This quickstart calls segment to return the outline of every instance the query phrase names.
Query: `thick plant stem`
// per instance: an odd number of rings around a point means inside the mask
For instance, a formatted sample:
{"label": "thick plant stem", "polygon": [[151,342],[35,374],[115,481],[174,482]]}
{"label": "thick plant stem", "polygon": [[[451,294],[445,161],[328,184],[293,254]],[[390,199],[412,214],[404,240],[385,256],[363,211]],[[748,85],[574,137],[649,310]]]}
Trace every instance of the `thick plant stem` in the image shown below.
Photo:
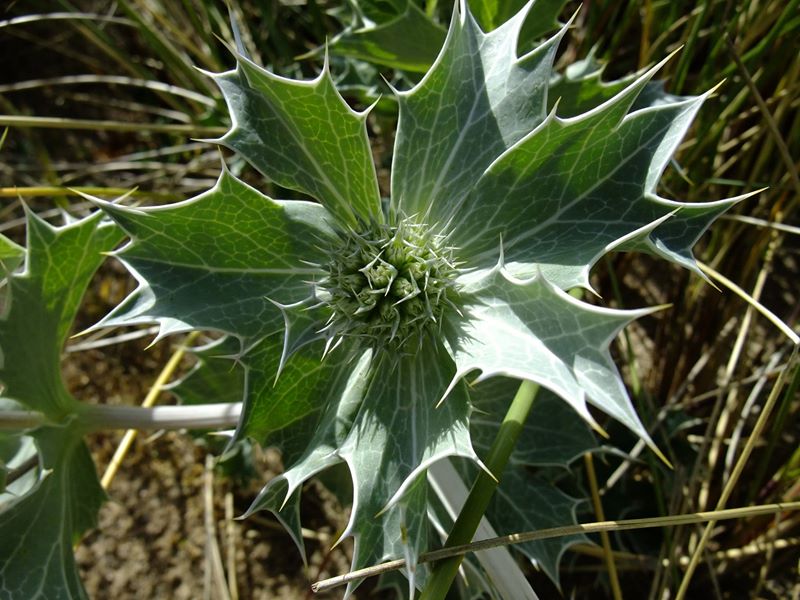
{"label": "thick plant stem", "polygon": [[[168,430],[185,429],[215,429],[236,427],[242,408],[242,402],[195,405],[161,406],[146,408],[134,406],[87,405],[80,410],[81,423],[87,432],[116,429],[131,429],[145,430],[164,429]],[[0,411],[0,432],[7,431],[21,432],[44,426],[55,426],[59,424],[50,422],[44,414],[35,411],[19,410],[17,411]]]}
{"label": "thick plant stem", "polygon": [[[485,461],[485,465],[494,478],[484,471],[480,472],[460,513],[445,543],[445,548],[470,543],[499,482],[503,471],[516,444],[534,402],[539,386],[531,381],[523,381],[510,405],[487,457]],[[463,556],[457,556],[441,561],[435,566],[419,600],[443,600],[457,575]]]}
{"label": "thick plant stem", "polygon": [[113,429],[126,429],[149,430],[163,429],[167,430],[182,429],[215,429],[235,427],[238,422],[242,408],[242,403],[217,403],[215,404],[166,406],[159,406],[148,408],[128,406],[93,405],[81,413],[82,422],[88,431],[95,431]]}

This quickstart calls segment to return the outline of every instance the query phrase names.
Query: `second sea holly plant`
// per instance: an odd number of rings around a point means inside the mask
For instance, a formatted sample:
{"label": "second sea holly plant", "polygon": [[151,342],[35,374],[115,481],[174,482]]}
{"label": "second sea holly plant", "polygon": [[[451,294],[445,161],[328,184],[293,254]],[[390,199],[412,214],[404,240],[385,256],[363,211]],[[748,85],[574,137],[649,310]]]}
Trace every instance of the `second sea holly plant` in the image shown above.
{"label": "second sea holly plant", "polygon": [[198,329],[219,331],[240,340],[234,357],[246,371],[244,406],[236,437],[249,436],[281,450],[286,472],[268,483],[251,508],[276,511],[300,544],[298,505],[302,483],[324,470],[345,462],[352,481],[353,509],[344,536],[355,536],[354,569],[401,556],[411,564],[430,546],[428,508],[433,499],[425,472],[437,461],[460,456],[482,467],[470,437],[471,389],[477,381],[500,376],[534,382],[558,395],[587,421],[594,424],[587,402],[603,410],[652,445],[609,355],[609,344],[625,324],[649,311],[614,310],[587,304],[567,292],[589,286],[590,269],[604,254],[616,251],[645,251],[697,271],[690,249],[709,224],[735,200],[690,205],[658,197],[656,184],[705,97],[678,98],[652,93],[649,82],[658,67],[643,73],[611,98],[565,119],[548,101],[555,53],[566,28],[524,56],[517,55],[517,39],[528,8],[491,33],[481,31],[464,3],[457,5],[445,43],[433,66],[413,89],[396,92],[399,112],[388,199],[381,198],[367,133],[368,111],[354,112],[337,92],[327,66],[315,80],[301,81],[276,76],[236,51],[236,69],[213,76],[228,103],[233,127],[219,142],[234,150],[271,181],[309,196],[310,201],[271,199],[225,170],[212,190],[184,202],[156,208],[132,208],[102,202],[102,207],[132,239],[117,255],[140,281],[137,290],[100,325],[159,322],[161,335]]}

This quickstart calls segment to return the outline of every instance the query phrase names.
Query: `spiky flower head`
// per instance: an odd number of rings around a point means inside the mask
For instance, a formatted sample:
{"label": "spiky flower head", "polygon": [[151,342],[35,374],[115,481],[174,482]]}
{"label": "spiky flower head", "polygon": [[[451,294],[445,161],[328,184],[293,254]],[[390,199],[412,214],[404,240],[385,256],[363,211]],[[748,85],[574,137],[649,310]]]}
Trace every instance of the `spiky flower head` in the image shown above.
{"label": "spiky flower head", "polygon": [[457,310],[455,249],[447,245],[445,236],[436,233],[424,225],[408,219],[395,219],[396,224],[380,223],[340,231],[330,247],[327,275],[320,284],[320,297],[331,313],[325,331],[332,339],[354,337],[375,348],[385,348],[403,352],[414,351],[412,340],[419,346],[426,336],[437,334],[448,311]]}

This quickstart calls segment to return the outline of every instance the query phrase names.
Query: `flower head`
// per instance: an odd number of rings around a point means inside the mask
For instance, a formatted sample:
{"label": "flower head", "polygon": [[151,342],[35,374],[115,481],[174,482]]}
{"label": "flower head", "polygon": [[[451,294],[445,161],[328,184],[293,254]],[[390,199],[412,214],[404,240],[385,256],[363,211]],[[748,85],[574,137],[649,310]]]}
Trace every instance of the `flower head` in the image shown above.
{"label": "flower head", "polygon": [[375,348],[406,352],[411,341],[421,343],[426,336],[437,335],[448,312],[457,308],[456,268],[454,248],[447,245],[445,236],[433,232],[423,224],[406,219],[395,219],[396,224],[380,223],[342,231],[329,247],[329,260],[326,265],[327,275],[320,281],[318,294],[321,303],[331,311],[325,331],[331,341],[354,337]]}

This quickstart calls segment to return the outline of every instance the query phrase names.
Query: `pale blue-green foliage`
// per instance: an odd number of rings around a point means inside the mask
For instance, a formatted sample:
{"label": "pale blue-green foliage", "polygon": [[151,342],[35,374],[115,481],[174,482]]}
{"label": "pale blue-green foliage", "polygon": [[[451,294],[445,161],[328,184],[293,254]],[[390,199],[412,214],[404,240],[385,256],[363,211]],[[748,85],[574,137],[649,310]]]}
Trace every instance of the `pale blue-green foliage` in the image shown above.
{"label": "pale blue-green foliage", "polygon": [[[224,172],[214,189],[191,200],[166,207],[137,209],[102,205],[132,239],[118,256],[138,278],[140,287],[103,324],[160,322],[161,334],[193,328],[218,330],[241,341],[235,353],[246,380],[243,415],[237,433],[281,448],[287,472],[267,485],[251,508],[275,511],[300,543],[298,508],[300,484],[321,471],[344,462],[353,480],[353,510],[345,535],[355,536],[354,568],[389,558],[406,557],[410,568],[429,543],[427,509],[435,504],[425,472],[435,461],[456,457],[478,464],[472,434],[484,449],[487,435],[469,424],[486,380],[470,391],[467,381],[473,375],[531,380],[559,395],[588,421],[587,400],[650,442],[609,356],[608,346],[623,325],[649,311],[619,311],[588,305],[565,293],[569,288],[588,287],[588,271],[603,254],[623,248],[647,251],[692,268],[691,246],[711,221],[734,201],[692,205],[662,199],[655,194],[658,179],[704,98],[672,98],[647,87],[656,69],[645,72],[606,98],[605,92],[584,94],[580,113],[561,118],[550,106],[550,85],[585,92],[592,80],[554,78],[552,62],[565,30],[519,58],[516,45],[530,5],[493,32],[484,34],[462,2],[456,9],[442,52],[416,87],[396,94],[399,111],[388,212],[382,212],[366,128],[366,114],[352,111],[336,91],[327,68],[313,82],[277,78],[235,51],[236,69],[215,76],[231,111],[233,129],[219,141],[235,150],[273,182],[312,196],[316,203],[272,200]],[[382,338],[350,335],[346,326],[327,336],[326,325],[340,316],[326,286],[330,265],[346,265],[353,257],[336,256],[337,236],[366,236],[390,230],[406,219],[446,237],[457,265],[451,308],[403,347],[381,345]],[[526,484],[573,517],[575,501],[526,478],[527,464],[544,462],[525,444],[495,505],[531,527],[553,522],[557,515],[527,509],[518,497]],[[566,542],[527,547],[528,554],[553,576]],[[577,435],[555,462],[565,464],[592,445]],[[503,411],[502,397],[474,419],[497,424]],[[411,586],[425,574],[408,569]],[[572,428],[586,426],[572,415]]]}
{"label": "pale blue-green foliage", "polygon": [[[300,190],[325,203],[329,211],[343,223],[355,226],[357,218],[378,218],[380,211],[379,190],[364,125],[367,114],[356,115],[344,102],[327,73],[327,66],[316,80],[308,82],[289,80],[271,74],[240,55],[237,70],[214,77],[229,103],[234,125],[220,142],[238,151],[268,178],[286,187]],[[243,124],[235,117],[240,111],[250,116]],[[329,131],[331,135],[319,136],[320,131]]]}
{"label": "pale blue-green foliage", "polygon": [[85,598],[73,557],[72,546],[79,535],[96,524],[97,511],[106,497],[98,481],[93,461],[82,439],[83,431],[76,413],[80,411],[79,403],[68,393],[60,375],[60,352],[91,277],[104,259],[103,253],[111,250],[122,238],[122,232],[110,223],[103,222],[99,214],[55,228],[28,211],[27,216],[27,249],[17,258],[24,259],[23,267],[7,276],[5,304],[0,322],[0,396],[3,407],[11,404],[42,412],[53,424],[31,432],[39,452],[39,479],[25,495],[4,494],[0,507],[0,597],[34,599]]}
{"label": "pale blue-green foliage", "polygon": [[623,423],[645,440],[650,440],[633,409],[608,351],[609,344],[621,329],[631,321],[649,311],[615,311],[599,308],[576,300],[541,277],[525,281],[513,280],[499,267],[474,282],[464,284],[465,308],[471,317],[461,330],[462,339],[456,346],[454,357],[458,368],[457,379],[473,371],[481,371],[480,379],[500,375],[542,382],[565,399],[586,421],[593,421],[585,403],[587,399]]}
{"label": "pale blue-green foliage", "polygon": [[0,597],[40,600],[86,598],[75,563],[72,546],[82,533],[96,525],[98,509],[106,497],[97,479],[94,463],[79,433],[70,428],[47,427],[35,433],[41,463],[48,471],[42,471],[39,480],[26,495],[12,499],[0,506],[0,533],[4,542],[0,546]]}
{"label": "pale blue-green foliage", "polygon": [[137,291],[102,321],[98,326],[158,321],[162,326],[161,335],[194,327],[225,330],[246,341],[259,340],[266,334],[282,329],[283,319],[268,298],[275,297],[290,303],[302,299],[308,291],[302,279],[316,275],[319,270],[301,262],[298,257],[320,262],[325,256],[318,247],[319,238],[330,234],[329,215],[320,205],[307,202],[272,201],[235,178],[226,169],[212,190],[183,203],[146,211],[124,209],[109,203],[100,203],[126,230],[153,241],[152,250],[129,247],[126,257],[141,285]]}

